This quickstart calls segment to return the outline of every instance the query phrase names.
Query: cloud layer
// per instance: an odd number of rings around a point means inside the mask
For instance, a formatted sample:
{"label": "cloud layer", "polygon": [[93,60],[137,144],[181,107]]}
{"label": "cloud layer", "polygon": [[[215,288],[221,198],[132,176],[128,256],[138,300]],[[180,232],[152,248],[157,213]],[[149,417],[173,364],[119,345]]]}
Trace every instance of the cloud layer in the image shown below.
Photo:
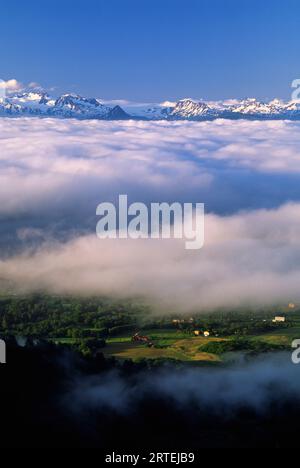
{"label": "cloud layer", "polygon": [[[128,193],[136,200],[184,199],[205,202],[214,211],[224,210],[228,212],[253,205],[253,197],[261,208],[264,202],[271,203],[279,198],[283,202],[300,195],[296,189],[300,179],[300,123],[279,121],[271,122],[226,121],[204,122],[109,122],[48,119],[2,119],[0,121],[0,216],[39,213],[46,207],[56,209],[68,209],[78,203],[84,203],[84,209],[94,211],[94,205],[104,199],[115,198],[118,193]],[[279,196],[278,176],[281,184]],[[255,197],[251,196],[251,190],[255,190]]]}
{"label": "cloud layer", "polygon": [[186,251],[182,240],[98,240],[94,234],[74,238],[66,243],[47,242],[35,253],[28,251],[0,262],[0,275],[23,291],[45,290],[56,293],[111,294],[127,297],[141,295],[153,301],[162,308],[174,307],[182,311],[214,309],[220,307],[231,307],[270,304],[281,302],[300,301],[299,283],[300,279],[300,204],[291,204],[269,212],[264,210],[224,217],[210,214],[206,216],[205,245],[201,251]]}
{"label": "cloud layer", "polygon": [[[188,122],[109,122],[48,119],[2,119],[0,123],[0,191],[1,247],[0,278],[22,290],[45,289],[52,292],[115,294],[122,296],[143,295],[164,307],[176,306],[181,310],[204,309],[245,304],[269,304],[280,301],[299,300],[300,262],[300,189],[300,124],[293,122],[246,122],[242,121]],[[186,252],[182,241],[101,241],[96,238],[96,206],[103,201],[116,200],[120,193],[128,194],[130,201],[184,201],[205,202],[207,207],[205,246],[200,252]],[[18,243],[18,250],[8,248]]]}

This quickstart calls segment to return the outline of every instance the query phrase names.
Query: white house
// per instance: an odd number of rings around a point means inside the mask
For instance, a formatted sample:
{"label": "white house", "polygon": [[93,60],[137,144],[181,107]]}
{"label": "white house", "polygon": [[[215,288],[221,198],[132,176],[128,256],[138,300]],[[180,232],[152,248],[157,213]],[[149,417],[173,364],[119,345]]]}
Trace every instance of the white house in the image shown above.
{"label": "white house", "polygon": [[273,318],[273,323],[281,323],[286,321],[286,317],[280,316],[276,316],[274,320]]}

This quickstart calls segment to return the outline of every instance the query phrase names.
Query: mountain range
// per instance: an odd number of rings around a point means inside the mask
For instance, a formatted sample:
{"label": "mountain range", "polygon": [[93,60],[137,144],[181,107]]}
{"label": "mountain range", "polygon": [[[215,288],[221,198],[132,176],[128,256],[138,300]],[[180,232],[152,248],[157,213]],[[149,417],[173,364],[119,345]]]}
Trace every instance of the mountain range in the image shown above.
{"label": "mountain range", "polygon": [[73,94],[65,94],[55,98],[51,97],[45,91],[37,91],[23,92],[9,95],[5,98],[0,98],[0,116],[13,117],[26,116],[108,120],[194,120],[198,121],[213,120],[218,118],[233,119],[253,119],[264,120],[281,119],[300,120],[300,101],[285,102],[277,99],[269,102],[262,102],[255,99],[235,100],[211,102],[197,101],[190,99],[183,99],[174,103],[167,102],[162,104],[125,104],[121,107],[120,105],[107,105],[95,98],[87,98]]}

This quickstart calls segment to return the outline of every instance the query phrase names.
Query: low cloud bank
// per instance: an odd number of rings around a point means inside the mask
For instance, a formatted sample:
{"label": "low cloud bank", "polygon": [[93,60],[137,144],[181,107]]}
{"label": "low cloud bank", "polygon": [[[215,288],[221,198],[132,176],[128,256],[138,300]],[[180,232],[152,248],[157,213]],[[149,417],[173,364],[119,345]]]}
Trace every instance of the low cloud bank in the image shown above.
{"label": "low cloud bank", "polygon": [[199,369],[161,370],[150,373],[138,373],[129,378],[116,371],[112,371],[100,376],[81,376],[74,383],[71,390],[66,399],[68,407],[77,412],[86,410],[108,408],[122,413],[134,412],[141,402],[146,399],[153,398],[164,399],[170,403],[177,405],[178,409],[191,408],[203,408],[207,411],[215,411],[219,414],[230,414],[243,408],[247,408],[264,413],[268,411],[276,401],[278,406],[287,400],[299,403],[300,375],[295,365],[291,363],[288,353],[262,357],[250,363],[221,369]]}
{"label": "low cloud bank", "polygon": [[186,251],[182,240],[99,240],[95,234],[77,237],[65,243],[47,241],[37,250],[29,250],[19,255],[0,261],[0,278],[18,290],[23,292],[45,290],[52,293],[89,294],[105,294],[123,297],[142,296],[160,305],[160,308],[171,307],[184,311],[269,304],[293,301],[300,301],[299,285],[300,279],[300,204],[289,204],[274,210],[262,210],[225,217],[210,214],[205,217],[205,245],[200,251]]}

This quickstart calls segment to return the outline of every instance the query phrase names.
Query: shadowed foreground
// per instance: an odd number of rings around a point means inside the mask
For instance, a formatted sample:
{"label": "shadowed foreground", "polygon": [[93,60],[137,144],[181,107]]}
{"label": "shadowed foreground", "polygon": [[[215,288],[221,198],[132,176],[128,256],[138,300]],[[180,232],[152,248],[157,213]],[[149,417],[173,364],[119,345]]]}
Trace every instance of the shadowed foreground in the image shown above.
{"label": "shadowed foreground", "polygon": [[[235,389],[230,369],[206,369],[188,370],[170,365],[149,367],[148,363],[135,364],[127,362],[120,364],[113,360],[104,359],[101,355],[96,358],[84,359],[62,347],[44,345],[19,348],[12,342],[8,347],[8,364],[0,366],[1,380],[1,447],[78,447],[82,448],[97,447],[107,454],[110,450],[133,451],[136,446],[140,450],[183,451],[217,447],[296,447],[298,443],[297,422],[300,416],[300,399],[296,396],[298,382],[291,383],[290,389],[285,387],[287,375],[290,380],[290,371],[284,375],[281,388],[277,376],[266,377],[265,395],[249,399],[245,381],[240,383],[240,389]],[[220,389],[221,394],[208,398],[207,393],[213,395]],[[294,365],[291,371],[297,373],[298,367]],[[261,387],[261,370],[257,379]],[[245,402],[241,397],[245,385]],[[201,387],[202,380],[207,392]]]}

